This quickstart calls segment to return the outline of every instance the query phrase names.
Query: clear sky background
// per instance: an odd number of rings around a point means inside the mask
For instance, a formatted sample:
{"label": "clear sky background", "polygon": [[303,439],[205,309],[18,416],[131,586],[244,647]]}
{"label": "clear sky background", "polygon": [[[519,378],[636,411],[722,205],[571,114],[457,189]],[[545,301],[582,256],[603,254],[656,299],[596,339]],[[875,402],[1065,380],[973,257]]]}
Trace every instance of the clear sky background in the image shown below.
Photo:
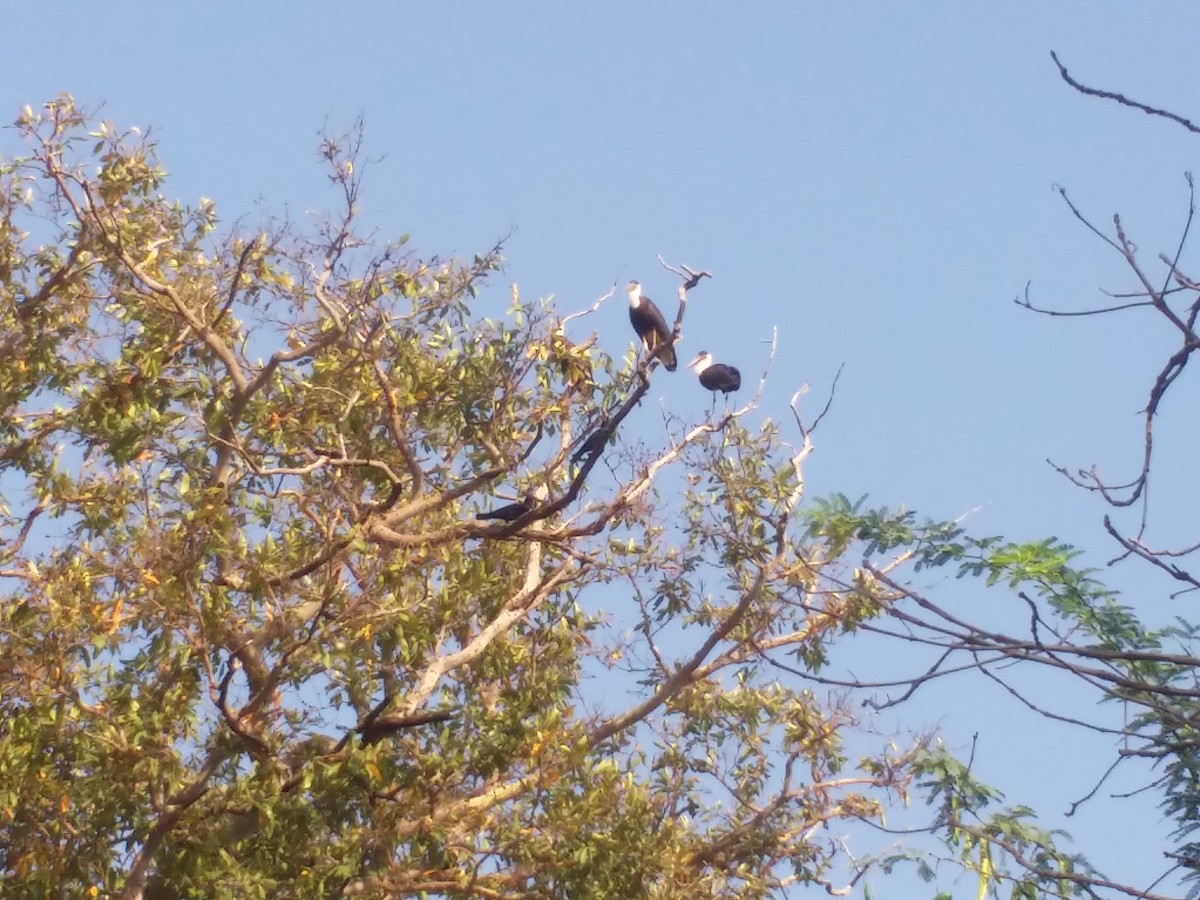
{"label": "clear sky background", "polygon": [[[947,518],[972,510],[971,529],[1021,539],[1056,535],[1088,548],[1096,565],[1113,555],[1100,527],[1101,506],[1055,474],[1044,460],[1100,468],[1118,482],[1137,474],[1141,407],[1173,334],[1148,315],[1052,321],[1012,304],[1030,281],[1034,302],[1067,310],[1105,304],[1097,289],[1130,290],[1134,283],[1115,256],[1075,221],[1051,186],[1059,183],[1103,227],[1117,210],[1148,261],[1173,250],[1186,213],[1186,181],[1200,141],[1175,125],[1075,93],[1060,80],[1048,53],[1054,49],[1078,79],[1200,118],[1193,37],[1200,32],[1200,6],[1193,3],[709,3],[402,3],[20,4],[5,9],[0,72],[0,118],[65,91],[119,125],[152,126],[171,177],[165,191],[188,202],[212,196],[226,224],[264,212],[298,219],[335,205],[314,152],[323,126],[339,131],[364,114],[371,167],[364,186],[364,218],[388,237],[410,231],[420,253],[471,255],[511,231],[496,297],[515,281],[525,297],[554,295],[564,312],[585,307],[613,284],[636,276],[666,308],[675,283],[654,255],[714,272],[692,295],[682,354],[706,348],[756,381],[773,326],[780,346],[761,411],[787,421],[786,400],[801,383],[813,386],[807,409],[815,414],[841,364],[846,370],[808,471],[811,495],[836,491]],[[1165,828],[1148,797],[1113,807],[1100,800],[1071,820],[1057,818],[1092,786],[1113,756],[1111,741],[1073,743],[1070,731],[1021,716],[978,678],[900,709],[910,727],[941,724],[960,750],[980,731],[979,773],[1071,831],[1108,874],[1149,883],[1160,870]],[[1187,533],[1200,489],[1183,467],[1195,445],[1194,378],[1186,375],[1165,407],[1152,542]],[[1169,587],[1133,569],[1113,574],[1152,621],[1194,613],[1194,600],[1167,601]],[[652,396],[680,414],[706,412],[710,398],[683,372],[657,378]],[[633,337],[620,295],[586,323],[609,353],[622,355]],[[636,425],[657,441],[660,417],[643,413]],[[14,151],[14,135],[0,131],[0,152]]]}

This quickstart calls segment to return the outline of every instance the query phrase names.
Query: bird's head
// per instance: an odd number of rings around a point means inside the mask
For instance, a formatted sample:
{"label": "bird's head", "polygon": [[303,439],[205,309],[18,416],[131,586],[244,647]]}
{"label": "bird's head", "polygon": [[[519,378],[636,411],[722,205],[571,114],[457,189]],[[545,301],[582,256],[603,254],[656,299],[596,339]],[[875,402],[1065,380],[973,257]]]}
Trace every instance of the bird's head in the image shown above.
{"label": "bird's head", "polygon": [[641,296],[641,286],[639,282],[635,280],[631,280],[626,286],[627,295],[631,304],[636,306],[640,302]]}
{"label": "bird's head", "polygon": [[686,367],[698,374],[711,366],[712,362],[712,355],[706,350],[702,350]]}

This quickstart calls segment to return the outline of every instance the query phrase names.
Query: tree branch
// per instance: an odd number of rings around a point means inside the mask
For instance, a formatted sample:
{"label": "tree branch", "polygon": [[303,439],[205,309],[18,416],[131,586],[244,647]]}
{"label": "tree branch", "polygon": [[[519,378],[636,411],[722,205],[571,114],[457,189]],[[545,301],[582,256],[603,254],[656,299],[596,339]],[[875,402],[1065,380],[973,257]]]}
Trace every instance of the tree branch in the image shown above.
{"label": "tree branch", "polygon": [[1131,100],[1122,94],[1088,87],[1075,80],[1060,61],[1055,51],[1051,51],[1051,57],[1058,68],[1061,77],[1069,85],[1081,93],[1091,96],[1107,99],[1154,116],[1162,117],[1175,122],[1193,133],[1200,134],[1200,128],[1188,120],[1176,114],[1136,101]]}

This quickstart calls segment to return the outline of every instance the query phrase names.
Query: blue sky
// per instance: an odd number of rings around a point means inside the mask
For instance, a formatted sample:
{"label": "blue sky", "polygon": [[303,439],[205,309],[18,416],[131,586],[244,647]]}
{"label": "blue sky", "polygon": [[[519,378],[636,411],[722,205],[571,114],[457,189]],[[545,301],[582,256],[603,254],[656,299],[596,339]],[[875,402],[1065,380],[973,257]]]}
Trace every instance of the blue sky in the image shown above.
{"label": "blue sky", "polygon": [[[369,156],[363,216],[388,236],[408,232],[421,252],[473,254],[512,230],[497,296],[514,280],[526,297],[554,294],[564,311],[582,308],[615,282],[638,277],[652,297],[666,298],[674,284],[653,256],[709,269],[716,277],[694,292],[684,336],[686,358],[702,347],[757,376],[773,326],[779,328],[779,351],[762,411],[780,418],[795,387],[810,382],[815,413],[841,363],[846,369],[809,470],[810,493],[842,492],[950,518],[971,510],[974,530],[1025,539],[1053,534],[1092,548],[1095,563],[1108,559],[1098,505],[1052,472],[1045,458],[1131,477],[1138,462],[1141,407],[1171,333],[1150,318],[1052,320],[1020,310],[1010,302],[1030,281],[1035,302],[1069,310],[1103,303],[1098,287],[1129,290],[1133,283],[1116,257],[1074,220],[1051,186],[1059,183],[1103,227],[1117,210],[1148,260],[1173,249],[1186,211],[1185,175],[1200,144],[1179,127],[1075,93],[1062,83],[1048,54],[1053,48],[1078,78],[1197,118],[1195,63],[1185,37],[1200,32],[1200,8],[1190,3],[965,3],[919,4],[526,3],[522,4],[108,4],[79,9],[24,4],[5,11],[7,41],[0,63],[0,118],[66,90],[120,125],[152,126],[171,177],[166,191],[189,202],[213,196],[226,222],[262,211],[299,218],[335,203],[314,155],[319,132],[365,116]],[[1072,766],[1067,734],[1040,722],[1008,718],[998,697],[936,696],[915,710],[963,741],[976,729],[996,738],[977,754],[986,776],[1008,788],[1010,800],[1047,804],[1062,783],[1070,800],[1085,793],[1111,756],[1101,746],[1092,765]],[[1185,533],[1200,490],[1183,469],[1196,435],[1184,379],[1164,413],[1154,536]],[[1157,871],[1162,829],[1151,809],[1143,847],[1106,823],[1064,822],[1113,874]],[[1184,600],[1169,606],[1164,586],[1133,570],[1114,573],[1151,618],[1192,613]],[[589,321],[605,349],[620,356],[632,337],[620,296]],[[710,398],[682,374],[655,384],[655,395],[677,412],[706,411]]]}

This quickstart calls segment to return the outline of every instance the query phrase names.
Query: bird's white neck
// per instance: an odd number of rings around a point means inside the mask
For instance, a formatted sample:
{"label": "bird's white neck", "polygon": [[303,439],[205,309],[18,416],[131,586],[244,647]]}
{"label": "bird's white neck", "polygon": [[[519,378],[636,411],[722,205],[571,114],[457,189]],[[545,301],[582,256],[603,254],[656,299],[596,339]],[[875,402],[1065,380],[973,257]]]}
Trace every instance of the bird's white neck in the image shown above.
{"label": "bird's white neck", "polygon": [[713,365],[711,356],[706,355],[698,358],[690,364],[689,368],[698,375],[710,368]]}
{"label": "bird's white neck", "polygon": [[640,285],[635,285],[628,288],[627,294],[630,306],[634,309],[640,305],[642,297]]}

